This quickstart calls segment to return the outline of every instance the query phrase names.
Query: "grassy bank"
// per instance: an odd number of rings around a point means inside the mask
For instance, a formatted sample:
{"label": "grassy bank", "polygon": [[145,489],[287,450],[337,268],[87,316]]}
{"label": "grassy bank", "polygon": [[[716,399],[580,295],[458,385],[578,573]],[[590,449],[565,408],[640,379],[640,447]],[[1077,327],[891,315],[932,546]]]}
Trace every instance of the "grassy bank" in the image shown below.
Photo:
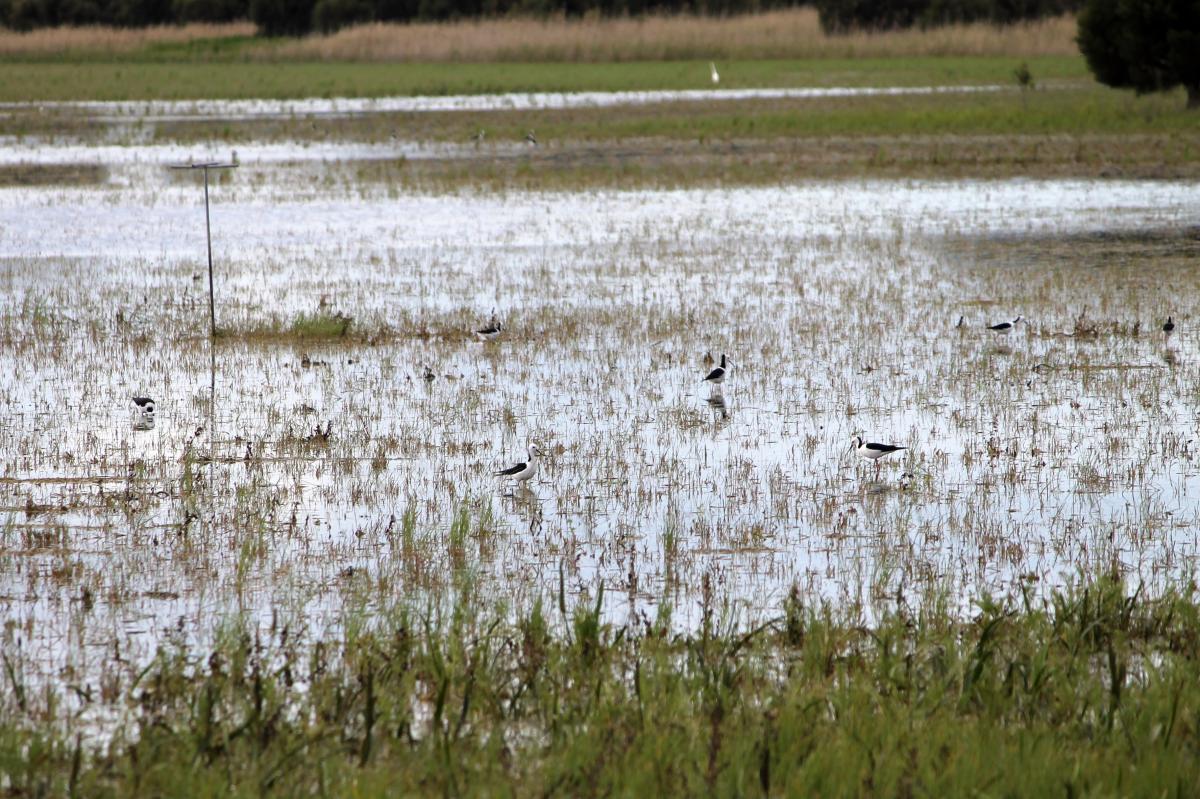
{"label": "grassy bank", "polygon": [[334,640],[307,641],[302,630],[229,623],[212,650],[169,644],[145,671],[122,676],[103,692],[76,689],[85,706],[100,704],[129,719],[109,742],[90,747],[54,717],[55,693],[22,689],[17,651],[5,652],[7,690],[0,727],[0,766],[12,795],[146,796],[445,795],[963,795],[1187,795],[1200,779],[1200,603],[1192,591],[1149,598],[1116,579],[1102,578],[1055,594],[1046,602],[981,600],[974,620],[958,623],[933,600],[919,612],[896,606],[874,625],[790,598],[772,621],[749,629],[735,625],[707,590],[700,624],[691,635],[670,635],[665,618],[626,628],[605,623],[589,601],[571,609],[561,599],[504,613],[474,605],[465,586],[453,610],[440,614],[392,608],[370,621],[351,610],[345,634]]}
{"label": "grassy bank", "polygon": [[[399,95],[435,95],[513,92],[606,91],[662,89],[710,89],[708,61],[561,64],[555,63],[416,63],[412,64],[299,62],[284,64],[192,61],[178,62],[81,59],[67,62],[9,61],[0,69],[0,101],[113,100],[231,98],[373,97]],[[898,59],[833,59],[741,61],[722,64],[722,88],[853,86],[900,86],[1014,84],[1013,73],[1020,58],[990,56],[986,57],[918,57]],[[1038,81],[1071,82],[1089,81],[1081,56],[1047,56],[1026,60]]]}

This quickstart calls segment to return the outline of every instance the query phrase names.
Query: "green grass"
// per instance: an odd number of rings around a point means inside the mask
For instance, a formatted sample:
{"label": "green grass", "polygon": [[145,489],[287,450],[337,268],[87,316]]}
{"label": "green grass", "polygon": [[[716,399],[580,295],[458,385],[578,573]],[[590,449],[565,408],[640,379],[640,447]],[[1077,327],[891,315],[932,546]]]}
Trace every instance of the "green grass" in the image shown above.
{"label": "green grass", "polygon": [[352,318],[340,313],[331,313],[324,311],[318,311],[311,314],[302,313],[293,320],[290,329],[291,336],[302,338],[339,338],[345,336],[349,330],[352,323]]}
{"label": "green grass", "polygon": [[[734,624],[721,604],[706,600],[698,630],[685,636],[668,633],[667,612],[650,626],[620,627],[602,621],[598,596],[572,606],[561,597],[509,611],[482,607],[467,587],[444,612],[397,607],[369,615],[351,610],[343,637],[314,643],[295,630],[252,631],[230,620],[209,650],[168,644],[149,668],[125,682],[110,703],[131,716],[108,743],[95,748],[77,743],[72,726],[48,722],[42,712],[54,694],[28,689],[10,666],[0,722],[0,766],[10,795],[150,796],[447,795],[800,795],[1187,796],[1200,781],[1200,610],[1194,589],[1151,599],[1114,578],[1102,577],[1037,601],[980,599],[974,620],[956,623],[934,595],[919,612],[898,605],[871,626],[791,596],[771,622],[748,630]],[[357,596],[394,596],[368,582],[347,590]]]}
{"label": "green grass", "polygon": [[560,122],[554,112],[526,113],[525,120],[545,139],[617,139],[649,137],[689,140],[703,139],[854,136],[1034,135],[1163,132],[1195,133],[1196,115],[1183,109],[1182,94],[1138,98],[1131,94],[1097,87],[1030,92],[1025,97],[1013,92],[947,95],[889,96],[730,105],[714,103],[642,110],[635,109],[571,115]]}
{"label": "green grass", "polygon": [[353,324],[353,318],[342,313],[319,310],[310,313],[301,313],[289,321],[275,320],[252,326],[218,326],[218,338],[227,341],[241,342],[278,343],[303,340],[342,339],[347,337]]}
{"label": "green grass", "polygon": [[[0,101],[123,100],[225,98],[296,98],[309,97],[472,94],[502,92],[671,89],[703,89],[709,87],[706,62],[427,64],[325,63],[270,63],[212,60],[147,60],[144,52],[124,60],[81,60],[69,62],[26,60],[6,61],[0,71]],[[1015,84],[1013,74],[1019,59],[950,57],[890,59],[830,59],[795,61],[745,61],[722,64],[722,88],[818,86],[904,86],[908,85]],[[1026,58],[1036,81],[1088,81],[1082,57]],[[189,46],[203,51],[204,42]]]}

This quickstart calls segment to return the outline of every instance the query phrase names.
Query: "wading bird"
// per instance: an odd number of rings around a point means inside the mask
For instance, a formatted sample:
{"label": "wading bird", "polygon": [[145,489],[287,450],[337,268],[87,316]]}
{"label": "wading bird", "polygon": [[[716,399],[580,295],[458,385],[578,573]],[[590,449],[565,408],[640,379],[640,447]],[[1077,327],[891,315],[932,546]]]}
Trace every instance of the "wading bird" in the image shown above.
{"label": "wading bird", "polygon": [[727,371],[726,355],[722,354],[720,364],[709,372],[703,380],[713,385],[719,385],[723,383],[726,377]]}
{"label": "wading bird", "polygon": [[998,334],[1005,335],[1011,332],[1018,323],[1022,321],[1022,316],[1018,316],[1010,322],[1007,321],[988,326],[988,329]]}
{"label": "wading bird", "polygon": [[715,85],[719,84],[720,77],[717,70],[715,66],[715,62],[710,62],[710,66],[711,82]]}
{"label": "wading bird", "polygon": [[880,467],[879,459],[892,453],[906,449],[906,447],[897,445],[883,444],[872,442],[865,442],[861,436],[852,436],[851,443],[861,457],[874,461],[876,465],[876,474]]}
{"label": "wading bird", "polygon": [[493,313],[491,320],[487,326],[475,330],[474,332],[477,337],[484,341],[488,341],[496,339],[503,331],[502,325]]}
{"label": "wading bird", "polygon": [[543,453],[533,444],[529,444],[528,449],[528,459],[502,470],[495,472],[495,476],[510,478],[522,484],[527,482],[536,474],[538,466],[538,457]]}
{"label": "wading bird", "polygon": [[534,134],[534,130],[528,130],[523,140],[532,147],[536,147],[539,143],[537,139]]}
{"label": "wading bird", "polygon": [[1175,329],[1175,325],[1171,316],[1169,316],[1166,322],[1162,325],[1162,330],[1165,334],[1169,336]]}

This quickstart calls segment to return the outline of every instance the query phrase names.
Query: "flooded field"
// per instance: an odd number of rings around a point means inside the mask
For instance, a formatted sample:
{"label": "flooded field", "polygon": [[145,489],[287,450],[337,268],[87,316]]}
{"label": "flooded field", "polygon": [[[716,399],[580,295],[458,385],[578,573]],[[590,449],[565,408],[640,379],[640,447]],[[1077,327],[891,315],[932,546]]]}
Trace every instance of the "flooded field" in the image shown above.
{"label": "flooded field", "polygon": [[0,114],[55,111],[86,114],[102,122],[197,120],[242,121],[259,118],[292,119],[298,117],[325,118],[375,114],[424,113],[443,111],[490,111],[599,108],[670,103],[833,98],[887,96],[940,95],[1000,91],[1000,86],[887,86],[883,87],[830,87],[578,92],[542,92],[365,98],[310,98],[294,100],[233,100],[0,103]]}
{"label": "flooded field", "polygon": [[[44,675],[95,676],[116,662],[143,663],[171,636],[207,641],[228,617],[323,632],[352,622],[344,610],[437,602],[463,590],[512,605],[558,592],[591,597],[604,585],[604,615],[617,622],[652,618],[667,604],[678,627],[694,626],[704,593],[717,592],[749,621],[793,590],[871,615],[880,602],[945,603],[965,614],[978,592],[1046,591],[1078,573],[1120,564],[1133,579],[1160,586],[1192,579],[1200,552],[1200,473],[1196,461],[1200,296],[1200,185],[1162,182],[835,182],[763,188],[651,191],[402,193],[385,183],[328,178],[339,163],[379,154],[336,144],[279,158],[278,143],[240,148],[241,169],[221,176],[211,190],[218,341],[209,345],[202,184],[164,167],[189,152],[41,146],[39,163],[101,162],[105,178],[90,185],[0,188],[0,402],[3,647]],[[493,474],[523,458],[530,443],[544,451],[536,476],[523,486]],[[873,465],[850,448],[853,435],[908,448]],[[717,388],[702,379],[727,354],[729,378]],[[156,400],[152,423],[134,409],[134,395]],[[472,334],[495,316],[503,331],[491,341]],[[1021,316],[1007,336],[986,328]],[[0,162],[26,162],[11,142]]]}

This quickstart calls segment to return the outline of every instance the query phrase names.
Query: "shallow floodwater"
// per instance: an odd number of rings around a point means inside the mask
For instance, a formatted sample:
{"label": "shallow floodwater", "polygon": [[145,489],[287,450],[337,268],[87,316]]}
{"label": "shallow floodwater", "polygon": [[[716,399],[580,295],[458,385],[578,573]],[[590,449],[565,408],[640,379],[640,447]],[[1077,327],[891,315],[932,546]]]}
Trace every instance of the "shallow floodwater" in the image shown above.
{"label": "shallow floodwater", "polygon": [[545,110],[613,107],[683,102],[721,102],[755,100],[793,100],[856,97],[975,93],[1005,90],[1000,86],[930,86],[926,87],[825,87],[628,91],[554,92],[360,98],[310,98],[291,100],[215,100],[0,103],[0,114],[32,110],[83,112],[99,121],[112,122],[134,119],[141,121],[288,119],[299,117],[340,117],[379,113],[420,113],[454,111]]}
{"label": "shallow floodwater", "polygon": [[[793,586],[814,600],[864,609],[937,595],[968,613],[967,597],[1060,585],[1076,573],[1117,565],[1153,585],[1188,580],[1195,574],[1200,513],[1196,401],[1200,185],[1146,182],[847,182],[753,189],[396,195],[379,185],[353,190],[282,171],[270,182],[227,175],[211,191],[218,325],[230,332],[210,350],[201,184],[150,164],[140,179],[79,188],[0,188],[0,449],[5,640],[54,673],[90,674],[114,649],[137,663],[173,634],[206,639],[224,616],[287,617],[315,631],[338,626],[344,602],[448,597],[468,572],[472,588],[509,603],[558,591],[591,595],[604,584],[606,615],[617,624],[652,616],[669,603],[677,626],[692,626],[705,582],[747,619],[774,612]],[[526,492],[494,476],[534,442],[548,454]],[[299,315],[353,318],[346,338],[297,338],[291,327]],[[908,447],[875,470],[848,448],[853,434]],[[137,426],[131,396],[151,395],[159,404],[153,427]],[[718,393],[700,380],[723,353],[731,374]],[[506,329],[486,344],[469,333],[495,314]],[[984,327],[1020,315],[1026,320],[1005,338]],[[460,509],[470,522],[464,539],[450,530]],[[1169,340],[1158,329],[1169,312],[1180,326]]]}

